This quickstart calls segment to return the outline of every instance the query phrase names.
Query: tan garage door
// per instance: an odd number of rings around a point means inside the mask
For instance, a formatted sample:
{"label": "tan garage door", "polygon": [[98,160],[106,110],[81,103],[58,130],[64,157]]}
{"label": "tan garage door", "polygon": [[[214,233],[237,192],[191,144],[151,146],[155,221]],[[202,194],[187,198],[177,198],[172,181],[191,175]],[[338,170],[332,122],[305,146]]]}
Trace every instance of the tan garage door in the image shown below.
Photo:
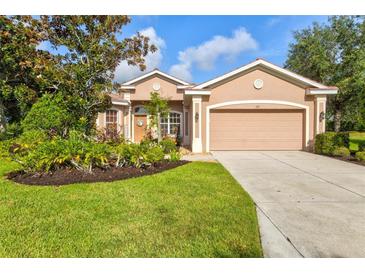
{"label": "tan garage door", "polygon": [[299,110],[236,110],[210,110],[210,150],[299,150],[303,148],[304,129],[303,125],[304,121],[303,116],[303,111]]}

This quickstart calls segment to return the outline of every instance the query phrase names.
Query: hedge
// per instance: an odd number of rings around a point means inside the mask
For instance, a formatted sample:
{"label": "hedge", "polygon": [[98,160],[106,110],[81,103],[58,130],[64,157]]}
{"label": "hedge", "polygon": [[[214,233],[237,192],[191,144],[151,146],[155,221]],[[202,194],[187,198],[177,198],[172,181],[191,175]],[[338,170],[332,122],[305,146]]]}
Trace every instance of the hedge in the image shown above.
{"label": "hedge", "polygon": [[334,150],[340,147],[349,148],[350,139],[349,134],[348,132],[338,132],[340,133],[332,132],[326,132],[317,135],[316,134],[314,147],[315,153],[320,154],[329,155],[333,155]]}

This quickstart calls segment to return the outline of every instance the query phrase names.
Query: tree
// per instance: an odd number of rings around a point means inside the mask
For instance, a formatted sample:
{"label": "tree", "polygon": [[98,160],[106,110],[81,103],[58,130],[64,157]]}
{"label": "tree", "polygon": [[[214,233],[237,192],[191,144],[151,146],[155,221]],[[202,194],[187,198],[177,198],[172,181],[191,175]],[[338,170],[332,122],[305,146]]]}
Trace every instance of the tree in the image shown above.
{"label": "tree", "polygon": [[[88,134],[94,126],[97,113],[103,111],[109,107],[111,103],[110,97],[104,91],[112,89],[115,69],[122,60],[126,60],[128,64],[138,66],[141,70],[145,69],[144,58],[150,51],[155,51],[157,47],[149,44],[149,38],[138,33],[132,37],[121,39],[122,28],[131,22],[128,16],[43,16],[36,18],[29,16],[0,16],[0,108],[10,122],[18,122],[23,119],[33,104],[45,93],[53,93],[62,94],[69,111],[78,122],[83,121],[85,126],[84,131]],[[46,41],[50,43],[52,50],[40,50],[38,45]],[[5,121],[2,114],[0,121]],[[5,126],[0,124],[0,128]]]}
{"label": "tree", "polygon": [[47,38],[56,49],[62,46],[66,48],[66,53],[60,56],[62,61],[59,66],[60,76],[57,87],[64,95],[70,107],[70,111],[77,117],[86,121],[85,133],[89,133],[94,126],[97,114],[99,112],[105,111],[110,105],[110,98],[104,91],[112,89],[115,69],[121,60],[125,60],[131,65],[137,65],[141,70],[145,70],[144,57],[151,51],[155,51],[157,47],[149,44],[149,38],[141,35],[138,33],[131,38],[117,39],[122,32],[122,27],[131,22],[129,16],[41,16],[41,21],[47,34]]}
{"label": "tree", "polygon": [[48,81],[51,68],[58,61],[47,51],[38,50],[37,47],[46,37],[40,22],[30,16],[14,16],[12,17],[0,16],[0,115],[0,128],[4,129],[6,122],[19,122],[30,108],[35,101],[39,98],[44,90],[51,92],[51,85]]}
{"label": "tree", "polygon": [[151,92],[150,95],[150,100],[145,106],[150,118],[150,126],[151,128],[156,127],[157,131],[157,136],[159,143],[162,139],[161,128],[160,122],[161,118],[165,118],[169,115],[170,109],[168,105],[168,100],[164,98],[161,97],[159,93],[155,92]]}
{"label": "tree", "polygon": [[334,16],[329,18],[328,24],[321,25],[314,23],[311,27],[295,32],[294,37],[295,41],[289,45],[289,52],[285,67],[300,74],[330,86],[337,86],[339,89],[338,95],[329,97],[328,106],[328,110],[329,118],[333,117],[334,123],[334,128],[336,131],[354,129],[364,125],[365,89],[365,26],[364,17],[354,16]]}

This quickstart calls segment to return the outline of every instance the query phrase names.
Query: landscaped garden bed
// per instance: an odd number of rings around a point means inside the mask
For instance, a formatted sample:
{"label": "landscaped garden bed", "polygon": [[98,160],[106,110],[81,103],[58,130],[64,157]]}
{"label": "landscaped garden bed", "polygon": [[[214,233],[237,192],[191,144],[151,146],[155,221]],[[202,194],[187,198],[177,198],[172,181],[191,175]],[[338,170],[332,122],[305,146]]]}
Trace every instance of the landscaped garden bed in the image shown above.
{"label": "landscaped garden bed", "polygon": [[317,134],[315,142],[315,153],[327,156],[341,160],[365,166],[365,133],[361,132],[325,132],[327,133]]}
{"label": "landscaped garden bed", "polygon": [[17,138],[1,143],[1,154],[19,164],[19,170],[9,173],[7,178],[19,183],[34,185],[61,185],[85,182],[101,182],[125,179],[153,174],[185,164],[185,161],[180,161],[180,152],[173,139],[165,139],[159,142],[155,140],[146,139],[139,144],[130,143],[120,138],[111,142],[99,139],[92,136],[86,136],[77,131],[71,131],[66,137],[52,136],[46,132],[30,130],[25,132]]}
{"label": "landscaped garden bed", "polygon": [[42,173],[26,173],[23,171],[14,171],[7,174],[7,178],[16,182],[29,185],[64,185],[76,183],[108,182],[113,181],[126,179],[148,175],[154,174],[180,166],[189,162],[186,161],[176,161],[172,162],[168,161],[161,161],[150,166],[139,168],[133,166],[117,167],[112,167],[107,169],[95,168],[92,173],[70,168],[59,169],[52,172]]}
{"label": "landscaped garden bed", "polygon": [[333,156],[323,155],[325,156],[333,158],[339,160],[355,164],[365,166],[365,161],[359,161],[354,155],[344,156]]}

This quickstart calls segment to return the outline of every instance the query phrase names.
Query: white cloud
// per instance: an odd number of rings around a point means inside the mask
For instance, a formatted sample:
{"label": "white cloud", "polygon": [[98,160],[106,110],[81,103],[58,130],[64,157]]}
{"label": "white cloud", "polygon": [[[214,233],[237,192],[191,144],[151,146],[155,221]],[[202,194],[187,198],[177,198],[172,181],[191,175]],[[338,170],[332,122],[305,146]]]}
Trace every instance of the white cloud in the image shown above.
{"label": "white cloud", "polygon": [[145,57],[145,61],[146,69],[145,71],[141,71],[138,66],[129,66],[125,60],[121,62],[116,69],[115,74],[115,78],[114,80],[121,83],[133,78],[137,77],[145,73],[159,67],[163,58],[161,50],[166,47],[165,40],[158,36],[154,28],[150,27],[140,31],[141,34],[150,38],[150,43],[155,45],[158,50],[153,53],[148,53]]}
{"label": "white cloud", "polygon": [[220,56],[228,60],[232,60],[238,56],[242,52],[255,49],[259,46],[250,33],[245,30],[242,26],[241,28],[234,30],[232,37],[219,36],[215,36],[210,40],[203,43],[195,47],[191,47],[179,52],[178,60],[181,62],[174,65],[169,69],[170,74],[190,82],[192,80],[191,69],[195,64],[199,70],[210,70],[214,69],[216,61]]}
{"label": "white cloud", "polygon": [[190,71],[190,65],[183,63],[179,63],[181,64],[176,64],[170,67],[169,73],[172,75],[184,80],[188,82],[191,82],[192,80],[192,75]]}

